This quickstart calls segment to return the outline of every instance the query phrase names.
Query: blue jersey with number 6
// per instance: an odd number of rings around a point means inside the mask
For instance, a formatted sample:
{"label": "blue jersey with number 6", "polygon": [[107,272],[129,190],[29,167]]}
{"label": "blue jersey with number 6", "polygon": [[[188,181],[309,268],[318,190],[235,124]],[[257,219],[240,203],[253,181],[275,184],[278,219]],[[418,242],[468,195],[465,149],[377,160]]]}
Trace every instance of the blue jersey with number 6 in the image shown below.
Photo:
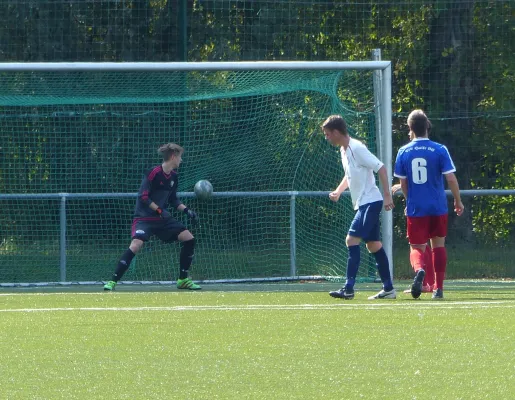
{"label": "blue jersey with number 6", "polygon": [[448,213],[447,199],[446,198],[443,175],[456,171],[455,167],[447,148],[443,145],[432,141],[427,138],[416,138],[408,144],[400,148],[396,160],[394,174],[396,177],[407,180],[408,189],[407,208],[407,216],[413,217],[432,216],[436,216],[443,215]]}

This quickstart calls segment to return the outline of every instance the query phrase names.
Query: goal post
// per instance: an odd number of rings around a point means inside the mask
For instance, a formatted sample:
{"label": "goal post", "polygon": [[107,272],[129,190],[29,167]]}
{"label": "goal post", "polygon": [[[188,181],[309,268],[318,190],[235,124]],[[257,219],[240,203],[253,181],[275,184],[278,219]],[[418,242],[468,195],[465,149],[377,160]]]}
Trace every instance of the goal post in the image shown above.
{"label": "goal post", "polygon": [[[3,224],[6,229],[0,243],[1,282],[92,282],[109,278],[117,258],[130,239],[128,233],[135,194],[144,170],[160,162],[155,151],[162,142],[175,141],[186,147],[185,164],[179,172],[180,189],[184,202],[199,210],[201,225],[192,229],[199,242],[192,276],[208,281],[275,280],[342,276],[345,272],[345,234],[353,214],[348,194],[335,206],[326,197],[344,175],[336,151],[325,142],[318,126],[331,113],[340,113],[348,120],[351,134],[359,136],[383,160],[391,183],[392,155],[391,65],[390,61],[314,62],[259,61],[255,62],[0,63],[0,74],[5,82],[0,89],[0,119],[5,155],[0,165],[0,203],[4,211]],[[134,261],[126,279],[141,282],[172,281],[176,278],[177,246],[168,247],[152,240]],[[203,178],[213,182],[215,193],[212,199],[202,203],[191,194],[194,183]],[[392,213],[383,213],[381,238],[392,265]],[[364,253],[365,270],[359,270],[362,278],[373,277],[373,261]],[[19,212],[26,206],[36,211],[32,218]],[[376,127],[382,140],[376,144]]]}

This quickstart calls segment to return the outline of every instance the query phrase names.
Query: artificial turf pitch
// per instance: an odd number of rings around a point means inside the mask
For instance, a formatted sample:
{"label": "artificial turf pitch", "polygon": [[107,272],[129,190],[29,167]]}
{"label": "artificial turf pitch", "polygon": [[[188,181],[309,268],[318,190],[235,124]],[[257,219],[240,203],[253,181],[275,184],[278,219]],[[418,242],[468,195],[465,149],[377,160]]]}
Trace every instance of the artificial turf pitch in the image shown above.
{"label": "artificial turf pitch", "polygon": [[432,301],[426,293],[420,301],[401,293],[396,300],[371,302],[366,299],[378,285],[362,285],[354,301],[339,301],[328,296],[325,290],[339,286],[326,284],[205,287],[203,292],[181,292],[168,288],[120,286],[116,293],[103,293],[99,287],[43,289],[11,289],[0,291],[0,399],[373,399],[515,399],[515,284],[511,282],[449,283],[445,301]]}

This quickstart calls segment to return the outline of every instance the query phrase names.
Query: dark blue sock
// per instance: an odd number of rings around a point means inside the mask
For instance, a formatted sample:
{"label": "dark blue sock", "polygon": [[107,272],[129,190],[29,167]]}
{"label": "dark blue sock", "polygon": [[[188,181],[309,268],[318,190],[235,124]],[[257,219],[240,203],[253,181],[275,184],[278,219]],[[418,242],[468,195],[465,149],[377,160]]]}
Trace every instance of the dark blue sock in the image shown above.
{"label": "dark blue sock", "polygon": [[379,275],[383,284],[383,288],[385,291],[389,291],[393,290],[393,285],[390,272],[389,266],[389,262],[384,248],[382,248],[374,254],[374,258],[375,257]]}
{"label": "dark blue sock", "polygon": [[357,273],[359,268],[360,260],[360,245],[348,246],[348,258],[346,275],[347,277],[345,288],[346,290],[353,291]]}

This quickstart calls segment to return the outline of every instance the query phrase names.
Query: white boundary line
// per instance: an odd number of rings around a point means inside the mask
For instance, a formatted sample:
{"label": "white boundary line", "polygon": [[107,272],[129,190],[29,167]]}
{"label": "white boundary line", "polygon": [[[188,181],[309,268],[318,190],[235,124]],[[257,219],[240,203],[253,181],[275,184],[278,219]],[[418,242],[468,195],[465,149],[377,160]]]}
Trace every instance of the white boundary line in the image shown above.
{"label": "white boundary line", "polygon": [[[184,292],[172,291],[124,291],[106,292],[102,291],[82,292],[64,291],[66,292],[26,292],[24,291],[20,292],[12,292],[0,293],[0,297],[11,296],[22,296],[26,297],[35,296],[92,296],[131,295],[135,296],[161,294],[165,293],[168,294],[176,294],[174,295],[184,294]],[[210,292],[206,291],[203,293],[230,293],[228,292]],[[234,291],[234,293],[238,293],[238,291]]]}
{"label": "white boundary line", "polygon": [[264,311],[287,310],[322,310],[365,309],[369,310],[388,309],[412,309],[416,310],[443,309],[461,309],[484,308],[515,308],[514,301],[494,301],[482,302],[464,301],[462,302],[452,302],[447,303],[441,302],[408,304],[402,303],[369,303],[347,304],[310,304],[288,305],[264,305],[260,304],[252,305],[239,305],[199,306],[183,305],[185,306],[139,307],[76,307],[34,308],[6,309],[0,309],[0,313],[60,312],[73,311],[91,311],[95,312],[112,311],[116,312],[131,311],[163,311],[167,312],[188,311],[244,311],[259,310]]}

